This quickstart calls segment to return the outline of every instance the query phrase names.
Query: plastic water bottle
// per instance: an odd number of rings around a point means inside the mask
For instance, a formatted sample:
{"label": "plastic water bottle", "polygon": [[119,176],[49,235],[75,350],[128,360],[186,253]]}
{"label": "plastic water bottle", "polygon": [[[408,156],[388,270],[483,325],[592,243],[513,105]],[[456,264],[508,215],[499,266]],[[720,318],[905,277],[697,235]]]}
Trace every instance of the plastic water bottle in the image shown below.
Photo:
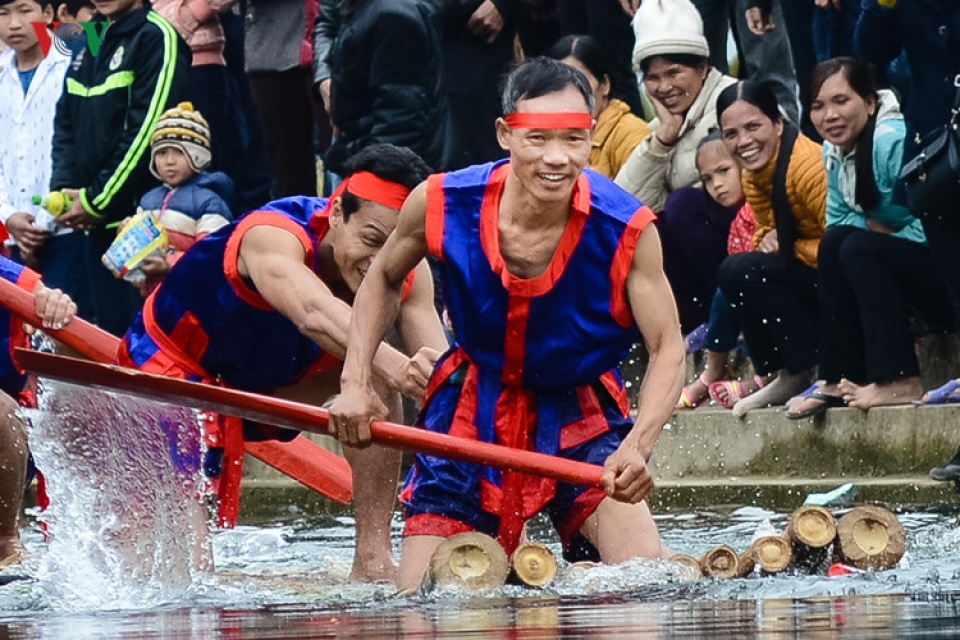
{"label": "plastic water bottle", "polygon": [[56,217],[61,215],[71,209],[73,204],[73,199],[61,191],[53,191],[44,196],[36,195],[32,197],[32,203],[45,209],[52,215]]}

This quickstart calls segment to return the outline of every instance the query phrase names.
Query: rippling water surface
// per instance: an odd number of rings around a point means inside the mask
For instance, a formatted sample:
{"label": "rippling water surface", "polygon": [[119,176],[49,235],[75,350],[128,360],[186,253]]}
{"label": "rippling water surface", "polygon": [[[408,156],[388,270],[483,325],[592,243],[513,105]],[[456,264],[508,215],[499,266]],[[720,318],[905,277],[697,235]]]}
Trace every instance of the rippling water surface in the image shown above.
{"label": "rippling water surface", "polygon": [[[455,637],[474,638],[750,638],[754,637],[877,638],[960,638],[960,556],[954,504],[898,513],[908,533],[908,554],[895,570],[836,578],[794,575],[721,581],[686,581],[676,568],[661,562],[635,561],[622,566],[562,572],[559,580],[547,590],[533,591],[510,585],[481,595],[443,590],[399,598],[389,584],[356,584],[346,580],[351,566],[354,523],[348,515],[314,518],[304,516],[215,532],[212,541],[217,571],[186,586],[155,580],[137,589],[110,575],[99,574],[87,554],[97,552],[96,537],[110,526],[84,524],[93,540],[77,540],[71,557],[67,539],[48,546],[35,523],[25,530],[25,544],[36,555],[21,568],[29,578],[0,585],[0,638],[251,638]],[[697,556],[719,543],[743,550],[763,521],[782,529],[789,515],[747,506],[737,510],[707,510],[657,517],[664,539],[675,551]],[[190,534],[161,530],[169,554],[188,545]],[[544,520],[531,526],[531,537],[558,549],[556,538]],[[138,421],[141,409],[109,410],[127,421]],[[101,502],[114,491],[139,491],[137,487],[102,487]],[[88,446],[74,449],[100,459],[106,454]],[[185,428],[197,428],[188,415],[180,417]],[[155,575],[165,577],[161,552]],[[170,496],[151,496],[150,500],[178,499],[176,491]],[[399,541],[400,521],[396,518],[394,539]],[[74,527],[69,534],[82,537],[83,530]],[[50,450],[65,446],[52,441]]]}

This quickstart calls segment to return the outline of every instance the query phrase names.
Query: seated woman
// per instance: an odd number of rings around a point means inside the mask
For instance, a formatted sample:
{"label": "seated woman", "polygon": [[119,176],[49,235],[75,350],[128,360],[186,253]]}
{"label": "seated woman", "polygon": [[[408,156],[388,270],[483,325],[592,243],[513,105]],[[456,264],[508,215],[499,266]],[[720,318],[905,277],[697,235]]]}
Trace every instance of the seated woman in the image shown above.
{"label": "seated woman", "polygon": [[819,145],[800,133],[796,126],[782,118],[775,96],[767,86],[750,81],[742,81],[722,91],[716,105],[725,145],[741,165],[744,192],[754,211],[756,226],[752,251],[730,256],[722,263],[718,275],[720,288],[731,304],[743,328],[745,341],[758,375],[777,373],[776,379],[759,391],[737,402],[732,411],[740,417],[749,409],[782,403],[809,385],[817,358],[817,250],[823,232],[826,203],[826,175]]}
{"label": "seated woman", "polygon": [[711,67],[708,61],[709,51],[698,11],[689,0],[676,0],[670,3],[642,2],[633,21],[636,38],[633,63],[643,72],[643,85],[657,116],[649,124],[652,132],[634,151],[615,179],[616,183],[633,194],[659,215],[657,224],[663,250],[664,270],[670,282],[677,303],[683,333],[688,334],[707,320],[712,297],[717,287],[716,270],[725,257],[728,232],[739,206],[725,207],[715,202],[702,191],[695,161],[697,144],[717,123],[715,107],[719,92],[736,81]]}
{"label": "seated woman", "polygon": [[[741,331],[740,324],[729,303],[721,291],[717,290],[714,294],[704,340],[706,359],[705,369],[696,380],[684,387],[676,407],[679,410],[696,408],[709,397],[722,406],[732,409],[736,402],[766,385],[773,376],[756,376],[751,380],[727,380],[729,352],[735,348]],[[740,208],[730,228],[727,245],[728,255],[752,250],[755,222],[752,209],[744,196],[739,165],[724,144],[719,130],[714,130],[699,142],[696,163],[706,193],[721,206]]]}
{"label": "seated woman", "polygon": [[802,418],[845,404],[865,410],[877,405],[907,404],[923,395],[910,316],[917,313],[932,326],[952,326],[952,311],[949,298],[927,243],[921,223],[907,208],[893,203],[893,189],[899,172],[906,128],[896,97],[888,90],[879,91],[868,65],[852,58],[842,57],[819,64],[812,73],[809,110],[813,124],[824,139],[823,156],[828,178],[826,231],[820,243],[818,277],[820,308],[819,376],[825,383],[789,404],[787,417]]}
{"label": "seated woman", "polygon": [[595,101],[593,114],[596,122],[593,143],[589,160],[589,167],[613,180],[632,152],[649,133],[649,128],[644,120],[633,114],[626,103],[610,96],[616,93],[605,52],[595,39],[586,35],[568,35],[559,39],[544,55],[559,60],[583,73],[592,87]]}

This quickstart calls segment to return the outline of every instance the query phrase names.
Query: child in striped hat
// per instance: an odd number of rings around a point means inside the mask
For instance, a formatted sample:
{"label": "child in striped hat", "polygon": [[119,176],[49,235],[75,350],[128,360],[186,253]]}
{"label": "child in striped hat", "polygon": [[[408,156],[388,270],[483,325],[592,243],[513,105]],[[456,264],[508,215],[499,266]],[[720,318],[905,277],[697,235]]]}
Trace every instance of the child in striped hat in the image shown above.
{"label": "child in striped hat", "polygon": [[163,184],[142,196],[138,213],[149,213],[166,231],[170,248],[165,255],[150,255],[138,267],[147,277],[140,287],[145,296],[152,291],[184,252],[202,238],[228,224],[233,218],[228,205],[233,183],[225,173],[205,171],[211,161],[211,147],[209,126],[201,114],[187,101],[163,113],[158,121],[151,139],[151,155],[150,170]]}

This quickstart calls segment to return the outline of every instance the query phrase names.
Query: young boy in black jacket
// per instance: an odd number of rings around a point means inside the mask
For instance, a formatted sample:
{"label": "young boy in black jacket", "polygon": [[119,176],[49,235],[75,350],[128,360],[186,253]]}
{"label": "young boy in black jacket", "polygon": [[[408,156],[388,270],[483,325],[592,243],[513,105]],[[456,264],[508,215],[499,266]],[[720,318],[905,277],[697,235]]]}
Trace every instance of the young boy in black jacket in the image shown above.
{"label": "young boy in black jacket", "polygon": [[73,207],[59,218],[62,224],[86,232],[82,265],[89,279],[93,308],[80,312],[110,332],[121,336],[133,318],[140,303],[139,295],[123,282],[115,279],[99,260],[116,235],[116,223],[135,212],[138,198],[157,183],[149,171],[151,134],[161,113],[185,98],[191,57],[189,48],[169,22],[153,11],[145,0],[94,0],[99,19],[104,18],[109,22],[101,33],[99,48],[88,40],[87,46],[76,55],[67,74],[65,89],[58,104],[54,128],[51,190],[62,190],[73,198]]}

